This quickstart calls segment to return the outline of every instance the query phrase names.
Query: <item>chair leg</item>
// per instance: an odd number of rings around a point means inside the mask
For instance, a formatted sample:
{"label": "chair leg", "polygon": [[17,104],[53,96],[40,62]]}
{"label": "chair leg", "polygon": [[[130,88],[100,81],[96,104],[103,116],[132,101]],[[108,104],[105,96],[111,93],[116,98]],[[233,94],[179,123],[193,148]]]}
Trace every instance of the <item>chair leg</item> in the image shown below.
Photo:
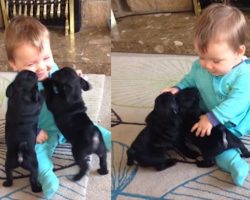
{"label": "chair leg", "polygon": [[1,8],[3,19],[4,24],[5,28],[8,26],[8,19],[9,21],[8,16],[6,12],[6,7],[5,0],[1,0]]}

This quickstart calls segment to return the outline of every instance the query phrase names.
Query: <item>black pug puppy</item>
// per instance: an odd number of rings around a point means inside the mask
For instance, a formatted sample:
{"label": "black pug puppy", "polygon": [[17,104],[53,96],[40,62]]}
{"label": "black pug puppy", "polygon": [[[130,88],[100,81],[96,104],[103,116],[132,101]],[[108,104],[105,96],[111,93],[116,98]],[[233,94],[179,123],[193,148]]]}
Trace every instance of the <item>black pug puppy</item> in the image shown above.
{"label": "black pug puppy", "polygon": [[[167,149],[168,150],[175,148],[175,142],[179,136],[181,120],[177,113],[177,106],[175,102],[173,94],[167,92],[160,95],[156,98],[154,108],[152,112],[146,117],[146,126],[139,134],[131,145],[131,146],[127,151],[127,164],[132,165],[136,162],[143,167],[154,167],[158,172],[172,166],[176,163],[176,159],[168,159],[165,154]],[[180,149],[188,156],[196,158],[197,154],[187,148],[184,143],[177,148]]]}
{"label": "black pug puppy", "polygon": [[12,171],[16,168],[20,166],[30,171],[31,175],[30,180],[31,187],[33,192],[38,192],[43,191],[37,179],[38,175],[38,163],[36,155],[34,148],[36,141],[38,118],[40,111],[42,103],[42,99],[37,86],[38,79],[35,73],[30,71],[25,70],[18,73],[14,81],[7,87],[6,94],[8,98],[8,104],[6,116],[5,135],[7,149],[5,167],[6,174],[7,180],[3,182],[3,186],[8,187],[12,185],[13,183]]}
{"label": "black pug puppy", "polygon": [[181,136],[182,140],[180,140],[181,144],[186,139],[193,144],[199,149],[204,160],[202,161],[197,161],[197,167],[209,167],[215,165],[215,156],[218,155],[224,151],[231,148],[239,148],[241,151],[243,157],[250,157],[250,153],[244,145],[240,139],[233,134],[222,125],[219,125],[213,128],[210,136],[200,137],[196,137],[195,134],[190,132],[192,127],[195,123],[199,121],[199,117],[202,113],[199,104],[199,94],[197,89],[193,88],[187,88],[179,91],[176,95],[176,101],[178,105],[178,113],[183,121],[183,128]]}
{"label": "black pug puppy", "polygon": [[96,153],[100,160],[100,169],[98,169],[98,174],[104,175],[108,173],[107,166],[107,152],[102,135],[98,128],[95,126],[86,113],[86,108],[83,100],[81,94],[82,90],[86,91],[90,89],[89,83],[77,75],[75,71],[71,68],[65,67],[54,73],[53,73],[51,78],[45,80],[43,83],[45,91],[45,96],[48,109],[52,112],[56,123],[59,129],[67,140],[71,143],[72,147],[72,153],[76,163],[80,168],[80,170],[78,174],[74,176],[73,180],[75,181],[81,179],[86,173],[89,167],[88,164],[89,158],[92,153]]}

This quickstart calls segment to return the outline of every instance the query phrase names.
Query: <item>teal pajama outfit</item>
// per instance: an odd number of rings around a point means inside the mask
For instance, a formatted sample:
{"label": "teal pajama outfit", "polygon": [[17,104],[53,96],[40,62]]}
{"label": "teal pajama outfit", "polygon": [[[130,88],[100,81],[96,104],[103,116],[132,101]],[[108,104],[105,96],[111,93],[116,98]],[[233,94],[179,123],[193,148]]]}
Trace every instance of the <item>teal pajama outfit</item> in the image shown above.
{"label": "teal pajama outfit", "polygon": [[[250,60],[246,59],[232,68],[230,72],[221,76],[214,76],[202,67],[198,59],[193,64],[191,70],[176,86],[181,89],[188,87],[195,87],[199,90],[201,99],[200,106],[204,112],[212,112],[218,121],[234,134],[238,137],[244,136],[246,134],[250,133],[250,65]],[[216,157],[216,164],[222,169],[230,173],[235,184],[242,186],[249,172],[249,166],[247,162],[240,157],[240,151],[237,149],[231,149],[225,151]]]}
{"label": "teal pajama outfit", "polygon": [[[53,167],[52,156],[57,145],[60,144],[65,143],[66,141],[62,134],[57,127],[54,120],[52,113],[48,109],[44,101],[40,115],[39,114],[38,128],[43,130],[48,133],[48,140],[41,144],[36,144],[35,149],[37,154],[38,164],[38,179],[42,186],[43,192],[45,198],[50,199],[59,188],[59,181],[57,177],[53,171],[54,165]],[[104,128],[98,125],[96,125],[100,130],[103,136],[106,145],[108,149],[111,149],[111,132]],[[58,68],[56,64],[52,68],[51,73],[55,72]],[[39,90],[41,90],[44,88],[40,82],[38,84]]]}

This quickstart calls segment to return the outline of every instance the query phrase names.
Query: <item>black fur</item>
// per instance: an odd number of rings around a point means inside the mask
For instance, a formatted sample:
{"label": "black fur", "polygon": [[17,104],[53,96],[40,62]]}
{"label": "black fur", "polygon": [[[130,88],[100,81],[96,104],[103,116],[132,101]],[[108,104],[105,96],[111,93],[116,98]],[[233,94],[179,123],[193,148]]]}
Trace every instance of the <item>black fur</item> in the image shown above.
{"label": "black fur", "polygon": [[18,73],[14,81],[9,85],[6,91],[6,95],[8,98],[8,104],[6,116],[5,135],[7,149],[5,167],[6,174],[7,180],[3,182],[3,186],[8,187],[12,185],[13,183],[12,171],[16,168],[20,166],[30,171],[31,175],[30,180],[31,187],[33,192],[39,192],[43,190],[37,180],[38,174],[38,163],[36,155],[34,148],[36,142],[36,138],[38,118],[40,112],[42,101],[41,95],[38,90],[37,82],[38,80],[36,74],[30,71],[25,70]]}
{"label": "black fur", "polygon": [[196,137],[194,133],[190,133],[191,128],[195,123],[199,121],[199,117],[202,113],[199,107],[199,94],[197,89],[193,88],[186,88],[177,93],[176,97],[176,101],[179,107],[178,112],[183,121],[181,138],[184,140],[176,141],[182,143],[185,139],[189,141],[193,144],[198,147],[204,160],[202,161],[197,161],[197,166],[202,167],[209,167],[215,165],[215,156],[219,154],[228,149],[234,148],[238,148],[242,151],[242,156],[249,157],[250,153],[244,145],[240,139],[233,134],[222,125],[219,125],[213,128],[210,136],[200,137]]}
{"label": "black fur", "polygon": [[[127,164],[132,165],[136,162],[143,167],[154,167],[157,171],[163,170],[175,164],[177,162],[173,159],[168,159],[165,155],[165,151],[173,148],[173,144],[171,141],[175,142],[178,130],[175,128],[180,126],[180,119],[176,113],[177,112],[175,103],[174,105],[173,96],[167,93],[164,93],[157,97],[155,101],[154,110],[147,116],[146,121],[146,126],[139,134],[131,145],[131,146],[127,151],[127,158],[128,156]],[[174,133],[169,135],[169,132]]]}
{"label": "black fur", "polygon": [[82,178],[86,173],[89,167],[88,165],[89,157],[92,153],[96,153],[100,160],[100,169],[97,170],[99,174],[103,175],[108,173],[106,160],[107,156],[107,152],[102,135],[97,127],[93,123],[87,115],[86,112],[86,108],[81,95],[81,90],[87,91],[90,87],[89,83],[77,75],[75,71],[71,68],[65,67],[54,73],[50,79],[46,79],[43,83],[45,90],[45,95],[46,101],[48,108],[53,114],[57,125],[59,129],[67,140],[71,143],[72,147],[72,153],[75,160],[77,164],[80,168],[80,172],[74,176],[74,180],[78,180]]}

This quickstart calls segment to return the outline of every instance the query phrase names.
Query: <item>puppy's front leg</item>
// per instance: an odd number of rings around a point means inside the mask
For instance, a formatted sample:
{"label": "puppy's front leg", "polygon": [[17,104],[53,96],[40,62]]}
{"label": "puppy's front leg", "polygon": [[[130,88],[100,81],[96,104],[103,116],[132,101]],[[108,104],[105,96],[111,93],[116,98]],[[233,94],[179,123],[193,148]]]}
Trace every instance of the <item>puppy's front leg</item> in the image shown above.
{"label": "puppy's front leg", "polygon": [[199,153],[191,149],[187,146],[185,142],[182,143],[177,146],[177,148],[181,153],[187,157],[192,159],[196,159],[199,155]]}
{"label": "puppy's front leg", "polygon": [[197,161],[196,164],[198,167],[203,168],[208,168],[214,166],[215,162],[215,159],[213,158],[203,158],[205,159],[201,161]]}
{"label": "puppy's front leg", "polygon": [[128,166],[132,166],[134,163],[134,159],[135,161],[134,157],[135,151],[131,148],[130,147],[127,151],[127,164]]}
{"label": "puppy's front leg", "polygon": [[243,157],[248,158],[250,157],[250,152],[249,151],[241,141],[239,141],[238,145],[240,149],[241,153],[242,158]]}
{"label": "puppy's front leg", "polygon": [[176,164],[176,160],[174,159],[166,159],[165,162],[161,163],[162,164],[157,164],[155,167],[155,168],[157,171],[161,171],[166,169]]}

